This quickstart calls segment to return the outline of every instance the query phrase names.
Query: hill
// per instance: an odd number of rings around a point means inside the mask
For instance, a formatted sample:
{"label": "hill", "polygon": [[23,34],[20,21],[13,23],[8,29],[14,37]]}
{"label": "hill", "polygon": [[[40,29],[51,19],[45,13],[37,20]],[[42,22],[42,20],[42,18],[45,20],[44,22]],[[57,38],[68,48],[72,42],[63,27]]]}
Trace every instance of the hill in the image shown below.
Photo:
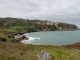
{"label": "hill", "polygon": [[6,28],[10,28],[11,29],[23,31],[23,30],[27,32],[30,31],[32,32],[37,31],[57,31],[55,30],[62,31],[66,31],[77,30],[78,28],[76,25],[72,24],[65,23],[59,22],[53,22],[49,21],[45,20],[47,21],[41,20],[36,20],[38,19],[32,20],[26,19],[12,18],[0,18],[0,25],[1,29],[2,27]]}

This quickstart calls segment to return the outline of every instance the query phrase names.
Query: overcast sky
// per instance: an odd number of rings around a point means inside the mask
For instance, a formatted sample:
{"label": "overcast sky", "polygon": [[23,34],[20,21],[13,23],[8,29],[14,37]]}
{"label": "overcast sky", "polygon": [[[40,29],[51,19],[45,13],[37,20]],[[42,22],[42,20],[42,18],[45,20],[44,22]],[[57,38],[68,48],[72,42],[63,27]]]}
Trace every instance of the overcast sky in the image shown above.
{"label": "overcast sky", "polygon": [[68,23],[72,23],[78,25],[80,28],[80,0],[0,0],[0,17],[15,17],[19,18],[34,19],[46,19],[52,21],[64,22]]}

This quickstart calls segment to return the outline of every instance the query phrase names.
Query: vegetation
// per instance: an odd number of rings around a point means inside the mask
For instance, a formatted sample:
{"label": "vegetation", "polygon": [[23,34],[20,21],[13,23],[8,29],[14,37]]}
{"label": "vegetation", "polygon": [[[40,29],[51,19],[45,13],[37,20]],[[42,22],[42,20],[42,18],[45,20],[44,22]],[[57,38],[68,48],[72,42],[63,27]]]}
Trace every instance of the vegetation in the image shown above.
{"label": "vegetation", "polygon": [[65,47],[59,46],[61,47],[53,46],[43,46],[39,45],[41,46],[36,45],[38,46],[32,45],[21,44],[15,43],[0,43],[0,60],[39,60],[37,58],[37,54],[41,52],[42,51],[46,51],[50,53],[53,57],[53,60],[80,60],[80,47],[76,49],[74,47],[72,48]]}

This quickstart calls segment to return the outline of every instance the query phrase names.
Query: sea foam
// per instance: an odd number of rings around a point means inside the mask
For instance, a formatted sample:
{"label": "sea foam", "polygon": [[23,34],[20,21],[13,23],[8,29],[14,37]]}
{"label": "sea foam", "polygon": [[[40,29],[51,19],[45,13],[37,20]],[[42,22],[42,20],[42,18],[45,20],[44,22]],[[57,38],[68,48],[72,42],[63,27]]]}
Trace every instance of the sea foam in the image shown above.
{"label": "sea foam", "polygon": [[32,43],[32,41],[40,39],[41,38],[35,37],[31,37],[27,35],[29,34],[25,34],[26,37],[28,37],[28,40],[22,40],[21,43],[28,44]]}

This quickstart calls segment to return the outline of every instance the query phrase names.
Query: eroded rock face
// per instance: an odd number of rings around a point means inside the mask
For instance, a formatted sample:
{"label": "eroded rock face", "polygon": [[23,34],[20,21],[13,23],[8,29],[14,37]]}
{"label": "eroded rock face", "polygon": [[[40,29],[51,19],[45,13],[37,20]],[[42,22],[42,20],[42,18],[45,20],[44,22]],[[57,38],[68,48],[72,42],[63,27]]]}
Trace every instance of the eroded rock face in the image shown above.
{"label": "eroded rock face", "polygon": [[77,30],[78,28],[76,25],[72,24],[65,23],[59,22],[57,22],[55,23],[57,30],[64,31],[66,31]]}
{"label": "eroded rock face", "polygon": [[53,56],[48,53],[49,52],[43,51],[41,52],[38,54],[37,53],[38,60],[52,60],[53,58]]}

